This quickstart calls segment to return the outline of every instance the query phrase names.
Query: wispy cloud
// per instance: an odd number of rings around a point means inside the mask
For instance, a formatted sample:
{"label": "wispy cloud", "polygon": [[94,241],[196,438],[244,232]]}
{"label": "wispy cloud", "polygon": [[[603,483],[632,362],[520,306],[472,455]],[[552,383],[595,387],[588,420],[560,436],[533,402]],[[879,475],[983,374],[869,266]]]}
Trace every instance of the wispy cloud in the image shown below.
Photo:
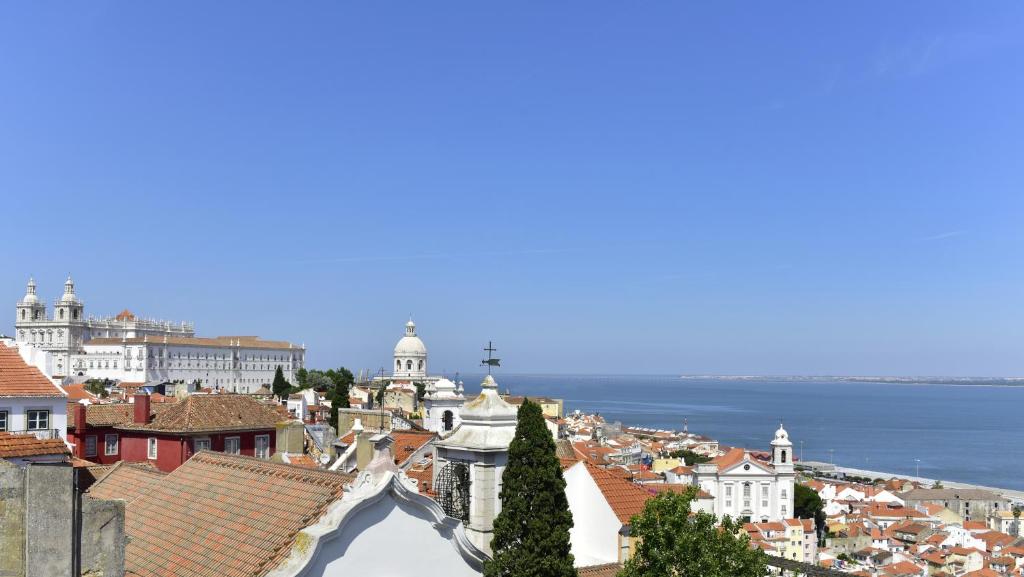
{"label": "wispy cloud", "polygon": [[933,235],[923,237],[916,239],[920,242],[925,242],[938,240],[961,236],[969,232],[965,230],[955,230],[953,231],[949,231]]}
{"label": "wispy cloud", "polygon": [[302,260],[297,262],[304,264],[331,263],[347,263],[426,260],[457,259],[531,255],[542,255],[572,252],[576,249],[556,248],[539,248],[535,249],[518,249],[502,251],[487,251],[458,253],[454,252],[446,253],[430,253],[395,255],[350,255],[335,257],[328,257]]}

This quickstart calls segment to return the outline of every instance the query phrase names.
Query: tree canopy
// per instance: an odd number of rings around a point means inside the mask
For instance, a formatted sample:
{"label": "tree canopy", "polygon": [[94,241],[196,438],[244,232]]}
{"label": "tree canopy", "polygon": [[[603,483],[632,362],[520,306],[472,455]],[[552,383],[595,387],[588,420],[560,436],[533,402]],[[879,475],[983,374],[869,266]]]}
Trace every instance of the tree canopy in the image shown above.
{"label": "tree canopy", "polygon": [[350,408],[349,394],[350,388],[354,381],[353,373],[344,367],[341,367],[337,370],[328,370],[325,375],[329,378],[333,385],[331,392],[331,410],[329,420],[330,426],[337,430],[338,426],[338,414],[339,408]]}
{"label": "tree canopy", "polygon": [[741,524],[727,516],[717,525],[715,516],[702,511],[691,515],[691,504],[696,495],[696,489],[692,488],[684,494],[666,492],[648,500],[642,512],[632,518],[630,538],[635,542],[634,553],[619,573],[619,577],[763,577],[767,570],[765,555],[762,551],[750,548],[749,537],[741,531]]}
{"label": "tree canopy", "polygon": [[518,420],[515,436],[509,448],[508,462],[502,477],[501,511],[494,521],[494,536],[491,544],[493,559],[485,562],[484,573],[485,577],[573,577],[577,575],[568,535],[573,523],[565,492],[565,483],[560,464],[556,456],[554,441],[546,426],[540,406],[526,399],[518,410]]}
{"label": "tree canopy", "polygon": [[273,394],[283,401],[291,393],[291,384],[284,378],[282,366],[278,365],[276,369],[272,387]]}
{"label": "tree canopy", "polygon": [[704,463],[709,462],[712,458],[698,454],[690,450],[683,449],[679,450],[673,451],[668,455],[672,458],[683,458],[686,465],[688,466],[692,466],[698,463]]}
{"label": "tree canopy", "polygon": [[806,486],[798,483],[794,485],[794,516],[797,518],[810,519],[814,519],[816,530],[820,540],[823,535],[826,519],[823,502],[817,492]]}

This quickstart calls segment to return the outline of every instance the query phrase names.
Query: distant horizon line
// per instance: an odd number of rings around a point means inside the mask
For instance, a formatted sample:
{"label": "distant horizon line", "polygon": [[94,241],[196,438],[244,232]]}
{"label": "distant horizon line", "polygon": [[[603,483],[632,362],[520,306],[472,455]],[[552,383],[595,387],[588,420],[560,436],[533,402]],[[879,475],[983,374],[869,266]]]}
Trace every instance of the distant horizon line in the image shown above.
{"label": "distant horizon line", "polygon": [[[680,379],[751,380],[784,379],[817,380],[842,380],[912,382],[934,384],[933,381],[951,381],[956,383],[987,381],[1021,381],[1024,385],[1024,376],[954,376],[932,375],[852,375],[830,374],[696,374],[674,373],[624,373],[620,372],[602,373],[567,372],[544,372],[494,372],[494,377],[500,380],[501,375],[514,376],[591,377],[659,377]],[[431,376],[449,377],[457,374],[468,376],[484,376],[487,372],[450,372],[444,371]]]}

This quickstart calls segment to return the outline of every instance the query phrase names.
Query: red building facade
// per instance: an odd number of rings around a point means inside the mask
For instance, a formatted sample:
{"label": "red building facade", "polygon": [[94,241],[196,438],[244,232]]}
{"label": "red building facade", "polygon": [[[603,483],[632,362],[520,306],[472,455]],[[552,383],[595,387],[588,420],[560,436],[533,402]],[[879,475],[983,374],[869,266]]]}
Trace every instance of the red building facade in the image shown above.
{"label": "red building facade", "polygon": [[268,459],[275,452],[277,423],[287,420],[277,405],[271,405],[244,395],[225,394],[211,395],[193,395],[179,402],[151,404],[149,395],[135,395],[133,403],[112,405],[74,405],[68,435],[75,456],[95,462],[109,464],[122,460],[129,462],[149,462],[162,471],[171,472],[201,449]]}

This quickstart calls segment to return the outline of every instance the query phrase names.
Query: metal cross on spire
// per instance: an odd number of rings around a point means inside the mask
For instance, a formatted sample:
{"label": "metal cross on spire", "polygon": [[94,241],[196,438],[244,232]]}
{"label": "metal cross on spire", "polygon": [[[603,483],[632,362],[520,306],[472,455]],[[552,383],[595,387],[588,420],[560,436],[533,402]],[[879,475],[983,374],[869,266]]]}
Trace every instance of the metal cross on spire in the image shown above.
{"label": "metal cross on spire", "polygon": [[493,357],[493,353],[497,351],[497,349],[493,347],[493,343],[489,341],[487,346],[483,350],[487,352],[487,359],[482,360],[481,366],[487,366],[489,376],[491,373],[492,367],[500,367],[500,359]]}

